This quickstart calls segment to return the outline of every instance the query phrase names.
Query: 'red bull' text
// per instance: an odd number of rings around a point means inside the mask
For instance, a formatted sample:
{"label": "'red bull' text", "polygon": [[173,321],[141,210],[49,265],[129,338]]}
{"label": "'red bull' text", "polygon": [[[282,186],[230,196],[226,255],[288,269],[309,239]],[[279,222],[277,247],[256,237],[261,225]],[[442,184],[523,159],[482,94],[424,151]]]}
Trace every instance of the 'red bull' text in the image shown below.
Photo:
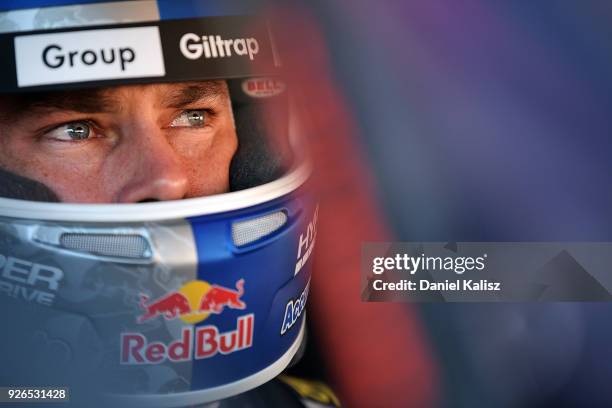
{"label": "'red bull' text", "polygon": [[182,362],[209,358],[219,354],[226,355],[252,347],[253,342],[254,322],[254,314],[248,314],[237,319],[237,329],[221,333],[216,326],[210,325],[199,327],[186,327],[182,330],[180,338],[167,344],[160,341],[150,342],[142,333],[122,333],[121,338],[120,360],[121,364],[159,364],[166,361],[175,362]]}

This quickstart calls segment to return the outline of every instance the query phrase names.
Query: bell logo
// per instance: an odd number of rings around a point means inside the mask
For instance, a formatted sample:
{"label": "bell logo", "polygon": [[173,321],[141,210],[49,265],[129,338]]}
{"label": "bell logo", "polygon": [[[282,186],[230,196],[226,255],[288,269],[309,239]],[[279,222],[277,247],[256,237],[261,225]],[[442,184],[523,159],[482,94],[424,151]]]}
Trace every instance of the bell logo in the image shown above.
{"label": "bell logo", "polygon": [[286,88],[285,82],[275,78],[254,78],[246,80],[242,83],[242,89],[245,94],[255,98],[264,98],[278,95],[284,92]]}

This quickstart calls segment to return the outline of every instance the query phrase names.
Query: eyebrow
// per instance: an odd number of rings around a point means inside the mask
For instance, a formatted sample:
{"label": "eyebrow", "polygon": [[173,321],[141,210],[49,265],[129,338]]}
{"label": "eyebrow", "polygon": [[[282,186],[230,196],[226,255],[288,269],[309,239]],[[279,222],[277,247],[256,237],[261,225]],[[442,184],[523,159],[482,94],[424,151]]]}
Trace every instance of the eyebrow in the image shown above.
{"label": "eyebrow", "polygon": [[180,108],[199,102],[214,102],[226,93],[225,89],[224,82],[220,81],[204,81],[206,82],[187,83],[179,88],[170,90],[164,98],[164,107]]}
{"label": "eyebrow", "polygon": [[9,99],[4,100],[2,105],[9,108],[10,114],[20,116],[24,115],[32,110],[46,111],[49,110],[64,110],[87,113],[91,113],[111,111],[116,105],[116,100],[109,95],[104,88],[96,89],[44,92],[40,92],[17,95],[14,95]]}
{"label": "eyebrow", "polygon": [[[45,113],[45,111],[62,110],[87,113],[111,112],[120,108],[120,99],[114,96],[111,88],[95,88],[93,89],[75,90],[44,92],[0,96],[0,122],[10,118],[20,118],[34,110]],[[228,92],[224,81],[203,81],[199,82],[189,82],[170,87],[166,89],[162,88],[163,107],[178,109],[196,103],[214,103]]]}

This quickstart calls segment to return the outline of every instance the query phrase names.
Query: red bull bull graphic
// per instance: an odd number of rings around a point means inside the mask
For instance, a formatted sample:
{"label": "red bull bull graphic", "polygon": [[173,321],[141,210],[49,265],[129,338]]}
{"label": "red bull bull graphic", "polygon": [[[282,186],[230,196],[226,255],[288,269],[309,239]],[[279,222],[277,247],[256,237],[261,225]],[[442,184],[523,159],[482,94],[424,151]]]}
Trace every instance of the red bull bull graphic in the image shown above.
{"label": "red bull bull graphic", "polygon": [[137,319],[138,323],[142,323],[160,316],[168,320],[179,318],[189,324],[194,324],[204,320],[211,314],[220,314],[226,308],[242,310],[246,309],[246,303],[240,299],[244,293],[244,279],[240,279],[235,286],[236,290],[218,285],[212,285],[205,281],[191,281],[175,292],[167,294],[149,303],[149,296],[141,295],[140,307],[146,312]]}
{"label": "red bull bull graphic", "polygon": [[255,319],[253,314],[248,314],[238,318],[236,322],[236,329],[221,333],[216,326],[210,325],[199,327],[187,327],[183,328],[180,338],[167,344],[157,341],[152,343],[142,333],[122,333],[121,338],[121,348],[120,363],[125,365],[158,364],[168,361],[175,363],[209,358],[219,354],[226,355],[252,347]]}
{"label": "red bull bull graphic", "polygon": [[149,299],[149,297],[145,295],[141,295],[141,301],[140,306],[147,311],[146,313],[138,318],[138,322],[141,323],[147,320],[152,319],[160,315],[164,317],[168,320],[175,318],[180,315],[185,315],[191,313],[191,309],[189,305],[188,300],[182,293],[171,293],[147,305],[146,303]]}
{"label": "red bull bull graphic", "polygon": [[202,299],[199,310],[201,312],[209,312],[219,314],[222,312],[224,307],[228,307],[234,309],[245,309],[246,304],[242,301],[240,299],[244,292],[244,280],[242,279],[236,283],[236,291],[215,285],[208,291]]}

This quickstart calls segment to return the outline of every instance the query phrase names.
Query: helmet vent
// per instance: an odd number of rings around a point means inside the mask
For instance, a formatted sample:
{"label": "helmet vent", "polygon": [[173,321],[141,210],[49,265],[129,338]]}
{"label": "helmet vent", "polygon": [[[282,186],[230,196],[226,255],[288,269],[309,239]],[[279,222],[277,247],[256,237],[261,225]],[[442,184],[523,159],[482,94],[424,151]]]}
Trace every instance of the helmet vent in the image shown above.
{"label": "helmet vent", "polygon": [[63,233],[60,238],[60,245],[66,249],[83,252],[88,252],[93,254],[102,256],[138,259],[149,258],[151,255],[148,242],[145,238],[139,235],[98,234],[76,233]]}
{"label": "helmet vent", "polygon": [[232,236],[234,244],[238,247],[244,246],[254,242],[276,231],[285,225],[288,219],[287,214],[283,211],[279,211],[259,217],[253,218],[247,220],[235,222],[232,225]]}

